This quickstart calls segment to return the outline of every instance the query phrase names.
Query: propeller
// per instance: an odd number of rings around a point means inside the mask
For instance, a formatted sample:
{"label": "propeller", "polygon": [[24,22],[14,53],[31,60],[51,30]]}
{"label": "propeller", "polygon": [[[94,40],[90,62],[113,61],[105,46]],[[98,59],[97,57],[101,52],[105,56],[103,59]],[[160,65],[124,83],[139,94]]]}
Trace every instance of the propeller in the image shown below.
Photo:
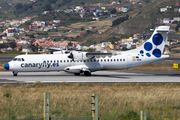
{"label": "propeller", "polygon": [[74,62],[74,57],[72,52],[69,53],[71,54],[67,57],[73,60]]}

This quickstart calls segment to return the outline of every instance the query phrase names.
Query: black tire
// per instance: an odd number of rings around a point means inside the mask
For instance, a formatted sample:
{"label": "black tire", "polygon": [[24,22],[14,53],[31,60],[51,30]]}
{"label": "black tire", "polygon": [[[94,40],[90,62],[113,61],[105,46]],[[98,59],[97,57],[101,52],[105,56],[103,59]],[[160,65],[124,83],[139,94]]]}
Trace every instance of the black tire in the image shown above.
{"label": "black tire", "polygon": [[81,74],[79,73],[74,73],[75,76],[79,76]]}
{"label": "black tire", "polygon": [[85,71],[84,74],[86,76],[91,76],[91,72],[87,71]]}
{"label": "black tire", "polygon": [[17,76],[17,74],[12,74],[15,76]]}
{"label": "black tire", "polygon": [[14,72],[13,70],[13,76],[17,76],[17,72]]}

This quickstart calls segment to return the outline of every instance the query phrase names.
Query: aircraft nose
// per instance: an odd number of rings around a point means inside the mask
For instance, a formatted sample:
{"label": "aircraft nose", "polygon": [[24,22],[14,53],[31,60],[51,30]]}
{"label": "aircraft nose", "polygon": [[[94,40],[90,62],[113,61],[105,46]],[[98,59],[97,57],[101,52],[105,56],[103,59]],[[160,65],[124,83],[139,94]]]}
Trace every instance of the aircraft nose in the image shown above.
{"label": "aircraft nose", "polygon": [[4,68],[7,70],[9,70],[9,63],[8,63],[4,65]]}

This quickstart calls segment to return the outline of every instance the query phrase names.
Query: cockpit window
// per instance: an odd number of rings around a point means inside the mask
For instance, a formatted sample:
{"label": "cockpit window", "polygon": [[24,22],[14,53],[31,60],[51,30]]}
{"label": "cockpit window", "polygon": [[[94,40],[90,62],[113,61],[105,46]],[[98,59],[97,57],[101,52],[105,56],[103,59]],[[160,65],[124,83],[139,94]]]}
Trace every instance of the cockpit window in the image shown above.
{"label": "cockpit window", "polygon": [[19,59],[15,58],[11,61],[17,61]]}
{"label": "cockpit window", "polygon": [[11,61],[25,61],[24,58],[15,58]]}

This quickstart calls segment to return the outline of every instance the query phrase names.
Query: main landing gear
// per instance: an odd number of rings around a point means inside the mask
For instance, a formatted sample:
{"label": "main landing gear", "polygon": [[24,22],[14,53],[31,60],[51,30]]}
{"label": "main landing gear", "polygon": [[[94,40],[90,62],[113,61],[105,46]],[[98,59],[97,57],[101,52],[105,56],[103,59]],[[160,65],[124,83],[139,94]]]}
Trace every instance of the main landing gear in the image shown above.
{"label": "main landing gear", "polygon": [[17,71],[13,71],[13,76],[17,76],[18,74],[18,72]]}
{"label": "main landing gear", "polygon": [[[84,71],[84,75],[87,76],[91,76],[91,72],[89,71]],[[74,73],[75,76],[78,76],[82,73]]]}
{"label": "main landing gear", "polygon": [[89,71],[84,71],[84,75],[87,76],[91,76],[91,72]]}
{"label": "main landing gear", "polygon": [[79,76],[81,74],[79,73],[74,73],[75,76]]}

